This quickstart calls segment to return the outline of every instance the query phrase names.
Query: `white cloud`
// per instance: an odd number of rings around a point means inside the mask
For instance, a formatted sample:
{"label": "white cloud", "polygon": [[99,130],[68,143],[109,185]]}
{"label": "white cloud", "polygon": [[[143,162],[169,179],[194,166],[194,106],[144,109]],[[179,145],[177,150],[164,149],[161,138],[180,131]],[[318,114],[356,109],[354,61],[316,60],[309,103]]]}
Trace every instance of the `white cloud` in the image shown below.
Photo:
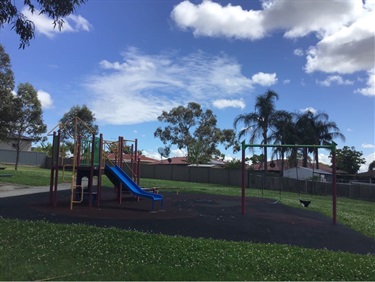
{"label": "white cloud", "polygon": [[213,106],[219,109],[222,109],[230,107],[243,109],[245,108],[245,104],[243,100],[241,99],[230,100],[226,99],[221,99],[213,102]]}
{"label": "white cloud", "polygon": [[363,157],[365,158],[366,162],[365,164],[362,164],[359,170],[359,172],[367,172],[368,170],[369,165],[375,160],[375,152],[364,156]]}
{"label": "white cloud", "polygon": [[184,1],[175,6],[171,14],[172,18],[180,28],[185,30],[192,29],[195,36],[224,37],[240,39],[261,39],[265,34],[262,23],[263,18],[261,11],[245,11],[239,6],[233,6],[230,4],[224,7],[217,3],[209,1],[203,1],[201,4],[195,5],[188,1]]}
{"label": "white cloud", "polygon": [[[343,38],[340,38],[340,31],[336,34],[323,38],[317,45],[312,47],[308,50],[307,61],[305,69],[308,74],[317,71],[329,73],[337,72],[343,74],[348,74],[373,68],[374,64],[373,60],[374,56],[374,44],[375,21],[367,23],[374,26],[374,30],[367,30],[361,34],[363,34],[362,38],[357,38],[353,35],[342,35]],[[352,32],[353,33],[354,34],[362,33],[357,29]]]}
{"label": "white cloud", "polygon": [[275,73],[266,73],[260,72],[252,76],[251,80],[253,84],[258,84],[264,86],[270,86],[276,84],[278,79],[277,78]]}
{"label": "white cloud", "polygon": [[63,19],[64,23],[61,32],[57,25],[54,29],[54,25],[53,20],[48,17],[44,14],[39,14],[40,12],[39,10],[35,10],[33,14],[31,11],[25,8],[21,11],[25,16],[35,24],[35,28],[36,32],[43,34],[48,37],[51,38],[57,34],[63,32],[69,32],[90,31],[92,28],[92,26],[86,19],[79,15],[71,15]]}
{"label": "white cloud", "polygon": [[182,148],[184,149],[171,149],[171,153],[170,156],[175,157],[183,157],[187,156],[187,152],[186,149]]}
{"label": "white cloud", "polygon": [[40,101],[43,109],[49,109],[53,108],[53,101],[50,94],[49,93],[42,90],[38,90],[37,94]]}
{"label": "white cloud", "polygon": [[375,145],[374,144],[370,144],[364,143],[360,146],[363,148],[375,148]]}
{"label": "white cloud", "polygon": [[314,108],[312,107],[308,107],[304,109],[300,109],[300,112],[305,113],[306,112],[310,112],[314,114],[318,111]]}
{"label": "white cloud", "polygon": [[[360,10],[351,21],[345,22],[335,31],[325,35],[316,46],[312,46],[308,51],[307,62],[305,67],[307,74],[315,71],[345,73],[353,73],[357,71],[369,70],[374,67],[374,45],[375,23],[375,18],[373,15],[373,7],[369,10]],[[350,14],[350,10],[346,13]],[[361,3],[360,1],[355,3]]]}
{"label": "white cloud", "polygon": [[[318,155],[319,159],[319,163],[323,163],[326,164],[331,165],[331,158],[329,156],[331,155],[324,153],[319,153]],[[325,150],[321,150],[318,152],[323,151]]]}
{"label": "white cloud", "polygon": [[184,30],[192,30],[194,35],[198,36],[219,37],[256,40],[264,37],[273,30],[285,30],[284,36],[288,38],[293,38],[302,37],[312,32],[319,32],[319,34],[324,34],[336,30],[360,14],[362,10],[361,2],[353,3],[355,1],[295,1],[281,0],[275,1],[270,0],[262,2],[262,10],[245,10],[240,6],[233,6],[230,4],[223,6],[217,3],[210,1],[205,1],[196,5],[188,1],[184,1],[175,6],[171,14],[172,18],[179,27]]}
{"label": "white cloud", "polygon": [[[205,105],[210,105],[214,100],[226,99],[231,96],[247,93],[253,89],[253,79],[246,78],[241,72],[241,66],[233,59],[223,54],[219,56],[213,56],[202,52],[198,52],[185,56],[178,56],[174,52],[170,52],[158,55],[146,55],[134,48],[130,48],[122,53],[123,62],[111,62],[104,60],[98,64],[105,70],[101,74],[90,76],[85,83],[92,96],[90,106],[99,122],[114,124],[133,124],[156,120],[163,110],[167,111],[176,106],[193,101]],[[264,80],[256,83],[268,83],[275,80],[274,75],[264,74]]]}
{"label": "white cloud", "polygon": [[285,79],[285,81],[284,79],[282,83],[285,85],[290,84],[291,80],[289,79]]}
{"label": "white cloud", "polygon": [[79,15],[77,16],[72,14],[67,17],[67,21],[74,25],[74,31],[87,31],[87,32],[91,31],[93,27],[92,26],[87,19],[86,19]]}
{"label": "white cloud", "polygon": [[350,128],[347,128],[348,133],[349,132],[351,132],[354,131]]}
{"label": "white cloud", "polygon": [[[262,0],[262,9],[256,10],[246,10],[239,6],[233,6],[229,3],[226,7],[208,0],[196,5],[188,1],[184,1],[174,7],[171,16],[177,26],[184,30],[191,30],[195,36],[218,37],[251,40],[260,40],[266,36],[270,36],[272,32],[284,32],[284,38],[294,39],[307,36],[312,33],[316,36],[317,43],[311,46],[307,51],[305,70],[308,73],[319,71],[329,73],[336,73],[347,74],[359,71],[368,71],[374,67],[374,37],[375,31],[374,0],[368,1],[323,1],[307,0],[301,1],[279,0]],[[301,49],[295,49],[294,54],[301,57],[305,52]],[[364,89],[357,92],[368,94],[368,90]]]}
{"label": "white cloud", "polygon": [[321,85],[324,86],[328,87],[332,84],[334,83],[338,85],[352,85],[354,82],[350,80],[346,80],[344,79],[339,75],[330,75],[332,76],[328,76],[325,80],[319,81],[317,80],[316,82]]}
{"label": "white cloud", "polygon": [[368,79],[366,83],[366,85],[367,87],[355,90],[355,93],[359,93],[366,96],[375,96],[375,69],[371,69],[373,70],[368,71]]}
{"label": "white cloud", "polygon": [[295,49],[293,52],[293,54],[300,57],[304,55],[304,51],[301,49]]}
{"label": "white cloud", "polygon": [[[161,155],[157,152],[154,151],[142,150],[142,154],[145,156],[156,160],[160,160],[161,159]],[[163,159],[165,159],[164,156]]]}

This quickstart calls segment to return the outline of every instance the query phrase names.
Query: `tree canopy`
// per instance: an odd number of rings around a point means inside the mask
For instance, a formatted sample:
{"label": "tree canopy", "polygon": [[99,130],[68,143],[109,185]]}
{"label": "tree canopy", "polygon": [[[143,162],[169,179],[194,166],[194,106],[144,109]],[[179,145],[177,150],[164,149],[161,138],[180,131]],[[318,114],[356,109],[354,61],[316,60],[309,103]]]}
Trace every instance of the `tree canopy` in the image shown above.
{"label": "tree canopy", "polygon": [[[295,130],[295,140],[297,144],[312,145],[319,145],[325,142],[332,142],[333,140],[338,138],[345,141],[345,137],[340,131],[338,127],[335,122],[329,120],[329,114],[322,112],[317,112],[307,111],[303,113],[296,115]],[[318,170],[319,168],[318,148],[313,148],[309,149],[305,148],[301,151],[303,151],[303,166],[307,166],[308,153],[313,153],[315,159],[316,167]]]}
{"label": "tree canopy", "polygon": [[[276,117],[277,113],[275,106],[275,100],[278,100],[279,97],[277,93],[269,89],[266,93],[256,96],[255,111],[247,114],[241,114],[236,117],[234,121],[234,126],[236,129],[239,123],[243,123],[244,128],[239,131],[238,138],[240,138],[250,133],[250,143],[254,143],[256,139],[261,138],[261,144],[267,145],[268,141],[268,131],[272,126],[272,122],[276,120],[275,115]],[[268,148],[264,147],[264,164],[265,172],[267,172],[267,149]]]}
{"label": "tree canopy", "polygon": [[[203,111],[200,105],[194,102],[189,102],[187,107],[181,106],[175,107],[169,112],[163,111],[157,120],[169,124],[163,128],[159,126],[154,133],[154,137],[160,138],[163,144],[175,145],[180,149],[186,148],[188,160],[191,163],[203,163],[215,156],[218,156],[222,153],[217,148],[218,144],[223,144],[226,149],[236,144],[234,130],[228,129],[221,130],[217,126],[217,121],[216,117],[210,109]],[[235,151],[239,147],[234,147]]]}
{"label": "tree canopy", "polygon": [[19,157],[19,152],[22,148],[22,139],[25,137],[31,138],[35,142],[41,141],[43,137],[42,135],[46,132],[47,128],[43,121],[42,108],[41,103],[38,98],[37,92],[31,84],[27,83],[21,83],[18,87],[16,96],[13,100],[13,108],[15,113],[14,118],[12,121],[11,134],[12,137],[16,138],[17,142],[17,146],[16,147],[17,153],[15,169],[17,170],[18,163]]}
{"label": "tree canopy", "polygon": [[[5,23],[11,24],[12,29],[20,36],[20,48],[24,48],[30,44],[30,40],[34,38],[35,34],[35,24],[16,8],[16,1],[8,0],[0,0],[0,28],[4,26]],[[60,31],[63,26],[64,22],[63,18],[73,13],[77,7],[88,1],[86,0],[60,0],[56,1],[36,0],[24,0],[23,2],[27,9],[32,13],[38,12],[40,14],[44,14],[53,20],[54,28],[58,28]]]}
{"label": "tree canopy", "polygon": [[5,51],[4,47],[0,43],[0,101],[1,99],[0,108],[0,140],[6,140],[9,136],[10,129],[11,125],[11,121],[13,118],[13,114],[14,112],[12,108],[12,104],[13,96],[12,91],[14,88],[14,74],[11,68],[11,61],[9,55]]}
{"label": "tree canopy", "polygon": [[90,109],[85,105],[81,106],[77,105],[73,106],[67,113],[66,112],[60,120],[60,122],[63,126],[63,130],[61,132],[61,137],[62,141],[67,141],[75,137],[75,125],[77,125],[77,134],[80,135],[84,139],[91,139],[92,134],[97,134],[99,130],[98,125],[95,124],[96,119],[94,115]]}
{"label": "tree canopy", "polygon": [[372,171],[375,170],[375,160],[373,161],[369,164],[368,171]]}
{"label": "tree canopy", "polygon": [[364,158],[362,158],[363,153],[354,149],[356,148],[352,146],[352,147],[345,146],[341,149],[337,149],[336,152],[336,165],[338,169],[348,172],[350,174],[356,174],[360,168],[361,164],[365,164],[366,162]]}
{"label": "tree canopy", "polygon": [[[345,137],[340,131],[336,123],[330,120],[328,114],[321,112],[308,111],[301,113],[293,113],[283,110],[276,110],[275,103],[279,96],[273,90],[268,90],[267,92],[256,97],[255,111],[247,114],[241,114],[236,117],[234,121],[235,128],[242,122],[243,127],[238,134],[238,139],[250,133],[249,143],[253,144],[259,139],[261,144],[268,144],[272,143],[275,145],[289,144],[314,145],[319,145],[325,142],[330,142],[337,138],[345,141]],[[314,155],[316,167],[319,168],[318,148],[311,149],[303,148],[299,150],[295,148],[290,149],[286,148],[279,148],[275,147],[273,150],[273,157],[280,153],[282,161],[282,171],[284,166],[284,154],[288,154],[290,163],[297,165],[297,160],[302,153],[303,166],[307,167],[307,163],[310,153]],[[267,148],[264,146],[264,164],[265,170],[267,173]]]}

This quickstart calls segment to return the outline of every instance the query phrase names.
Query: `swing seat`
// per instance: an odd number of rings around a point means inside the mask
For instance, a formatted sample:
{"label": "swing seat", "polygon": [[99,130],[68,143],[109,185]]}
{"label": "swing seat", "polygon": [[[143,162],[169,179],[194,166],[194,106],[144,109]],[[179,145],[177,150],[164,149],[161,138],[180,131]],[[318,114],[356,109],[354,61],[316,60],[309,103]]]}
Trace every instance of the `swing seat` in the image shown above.
{"label": "swing seat", "polygon": [[307,207],[310,205],[311,201],[303,200],[300,199],[299,202],[300,202],[302,206]]}

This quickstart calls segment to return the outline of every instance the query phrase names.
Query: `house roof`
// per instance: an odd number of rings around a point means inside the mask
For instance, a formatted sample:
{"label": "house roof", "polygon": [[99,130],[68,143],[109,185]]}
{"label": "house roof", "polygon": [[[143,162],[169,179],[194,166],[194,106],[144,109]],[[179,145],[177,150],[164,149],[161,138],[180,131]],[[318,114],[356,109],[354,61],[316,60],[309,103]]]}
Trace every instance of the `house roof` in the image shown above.
{"label": "house roof", "polygon": [[[141,155],[139,156],[141,164],[142,163],[157,163],[158,161],[158,160]],[[131,160],[131,155],[126,153],[123,153],[123,160],[126,162],[130,162]],[[110,160],[113,161],[116,159],[116,154],[114,153],[110,153],[105,156]]]}
{"label": "house roof", "polygon": [[170,162],[169,163],[168,159],[162,159],[162,160],[157,162],[157,164],[168,164],[181,165],[185,165],[189,164],[187,162],[187,158],[185,157],[171,157],[173,158],[168,158],[172,161]]}
{"label": "house roof", "polygon": [[[33,138],[26,136],[23,135],[19,137],[21,137],[21,140],[32,141],[34,141],[34,138]],[[18,139],[18,136],[14,136],[16,135],[8,137],[12,140]]]}
{"label": "house roof", "polygon": [[[273,171],[278,172],[281,170],[282,166],[282,162],[281,158],[276,160],[270,161],[267,162],[267,170],[269,171]],[[333,173],[332,172],[332,168],[329,166],[331,165],[319,163],[319,169],[323,172]],[[263,170],[264,165],[263,162],[256,164],[251,165],[254,170],[264,171]],[[291,168],[295,168],[295,165],[291,166],[287,160],[284,160],[284,170],[290,169]],[[314,163],[309,163],[308,161],[307,168],[313,169],[317,171],[316,167]],[[298,167],[302,167],[302,160],[299,160],[297,165]],[[337,173],[344,174],[348,172],[346,172],[341,170],[337,170]],[[273,167],[271,167],[271,162],[275,163]]]}
{"label": "house roof", "polygon": [[375,170],[371,170],[373,171],[369,171],[362,173],[358,173],[357,175],[358,177],[371,178],[375,178]]}
{"label": "house roof", "polygon": [[[169,163],[168,159],[162,159],[164,160],[159,161],[156,163],[154,164],[164,164],[183,165],[192,165],[187,162],[187,157],[171,157],[173,158],[168,158],[171,160]],[[204,165],[209,166],[216,166],[225,165],[225,162],[220,160],[215,159],[211,159],[208,163]]]}

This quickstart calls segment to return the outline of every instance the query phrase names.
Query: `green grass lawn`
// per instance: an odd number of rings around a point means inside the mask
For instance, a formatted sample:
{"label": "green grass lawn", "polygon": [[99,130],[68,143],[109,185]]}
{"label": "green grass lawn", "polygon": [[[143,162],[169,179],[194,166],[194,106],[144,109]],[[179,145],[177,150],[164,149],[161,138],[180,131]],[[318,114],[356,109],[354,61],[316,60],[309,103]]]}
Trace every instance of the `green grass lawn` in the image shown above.
{"label": "green grass lawn", "polygon": [[[50,182],[51,169],[38,168],[31,166],[19,166],[17,172],[14,168],[14,165],[0,165],[1,167],[5,167],[5,170],[1,170],[0,174],[8,174],[12,177],[0,177],[0,183],[7,183],[24,185],[29,186],[48,186]],[[59,183],[65,182],[71,182],[71,171],[59,171]]]}
{"label": "green grass lawn", "polygon": [[[246,242],[229,242],[217,240],[184,238],[185,237],[149,234],[112,228],[102,228],[90,226],[53,224],[40,221],[32,222],[0,219],[0,280],[219,280],[340,280],[375,281],[375,255],[360,255],[324,250],[313,250],[284,245],[268,244],[254,244]],[[374,203],[362,201],[338,198],[338,221],[351,227],[375,239],[374,212]],[[205,184],[142,179],[141,184],[146,187],[158,187],[163,191],[170,191],[240,195],[240,188]],[[49,170],[20,167],[17,172],[7,168],[7,173],[12,173],[13,183],[29,185],[49,185]],[[310,208],[331,217],[331,197],[313,196]],[[291,193],[281,193],[281,203],[298,207],[298,195]],[[264,196],[275,199],[279,197],[278,192],[264,191]],[[260,196],[262,191],[247,189],[248,196]],[[0,182],[8,182],[10,178],[0,178]],[[104,179],[103,184],[112,185]]]}

